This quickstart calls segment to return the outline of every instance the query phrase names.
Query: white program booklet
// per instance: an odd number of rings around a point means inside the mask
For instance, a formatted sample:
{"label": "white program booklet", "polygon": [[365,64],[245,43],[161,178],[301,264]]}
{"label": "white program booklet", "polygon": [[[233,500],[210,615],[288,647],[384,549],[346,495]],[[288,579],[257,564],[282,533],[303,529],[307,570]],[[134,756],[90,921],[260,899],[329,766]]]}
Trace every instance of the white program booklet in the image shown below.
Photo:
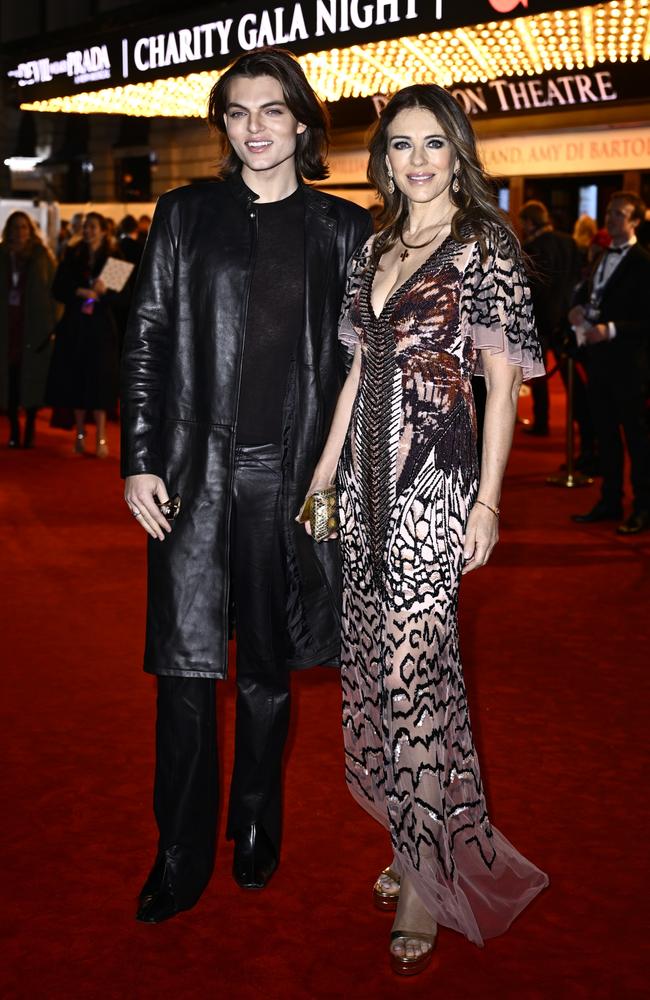
{"label": "white program booklet", "polygon": [[129,278],[134,268],[134,264],[114,257],[109,257],[106,262],[98,278],[105,284],[108,289],[118,292],[121,292]]}

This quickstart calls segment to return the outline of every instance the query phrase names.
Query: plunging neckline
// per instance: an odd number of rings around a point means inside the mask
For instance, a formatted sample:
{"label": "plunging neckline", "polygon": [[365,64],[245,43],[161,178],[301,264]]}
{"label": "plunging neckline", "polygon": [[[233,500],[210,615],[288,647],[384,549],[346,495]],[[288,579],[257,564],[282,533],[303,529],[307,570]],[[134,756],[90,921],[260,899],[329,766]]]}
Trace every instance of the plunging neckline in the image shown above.
{"label": "plunging neckline", "polygon": [[451,231],[413,273],[407,278],[388,295],[380,311],[376,313],[372,300],[372,292],[377,271],[382,257],[378,256],[368,284],[368,304],[371,315],[376,321],[380,320],[393,299],[407,288],[413,280],[436,256],[449,240],[453,238]]}

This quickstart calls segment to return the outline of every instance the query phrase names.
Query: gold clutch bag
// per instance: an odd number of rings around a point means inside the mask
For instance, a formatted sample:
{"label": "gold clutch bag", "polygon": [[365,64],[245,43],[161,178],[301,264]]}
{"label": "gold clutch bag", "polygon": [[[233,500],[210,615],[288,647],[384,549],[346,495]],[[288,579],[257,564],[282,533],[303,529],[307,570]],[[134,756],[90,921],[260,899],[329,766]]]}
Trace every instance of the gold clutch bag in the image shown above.
{"label": "gold clutch bag", "polygon": [[316,491],[307,498],[299,515],[299,523],[305,523],[309,520],[312,536],[316,542],[320,542],[328,538],[331,533],[337,531],[338,527],[337,499],[336,486],[333,485],[324,489]]}

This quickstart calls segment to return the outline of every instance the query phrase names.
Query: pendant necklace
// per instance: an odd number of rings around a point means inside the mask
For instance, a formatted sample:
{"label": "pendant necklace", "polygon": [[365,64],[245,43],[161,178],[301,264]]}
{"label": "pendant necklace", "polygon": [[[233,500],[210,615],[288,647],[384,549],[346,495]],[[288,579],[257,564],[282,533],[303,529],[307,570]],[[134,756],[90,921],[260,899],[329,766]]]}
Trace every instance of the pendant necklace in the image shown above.
{"label": "pendant necklace", "polygon": [[431,238],[423,243],[418,245],[411,245],[406,242],[403,236],[403,230],[400,231],[400,240],[405,248],[403,252],[399,255],[401,260],[404,261],[410,256],[409,250],[419,250],[431,244],[437,237],[442,229],[450,223],[445,223],[439,226],[438,226]]}

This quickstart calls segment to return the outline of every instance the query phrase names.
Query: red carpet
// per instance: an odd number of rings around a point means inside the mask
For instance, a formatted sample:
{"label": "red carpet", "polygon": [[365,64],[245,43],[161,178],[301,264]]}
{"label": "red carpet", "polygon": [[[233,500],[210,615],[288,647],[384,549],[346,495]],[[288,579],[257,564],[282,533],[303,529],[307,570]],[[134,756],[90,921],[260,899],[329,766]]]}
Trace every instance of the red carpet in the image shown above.
{"label": "red carpet", "polygon": [[[481,950],[443,929],[433,969],[415,981],[397,981],[388,970],[386,951],[391,920],[370,907],[370,885],[389,856],[385,834],[354,804],[343,783],[337,675],[320,669],[295,676],[292,739],[287,763],[285,842],[281,868],[264,894],[244,894],[230,879],[231,848],[221,838],[215,875],[197,909],[157,928],[133,920],[135,895],[153,857],[155,833],[150,809],[155,682],[140,672],[144,603],[144,539],[122,503],[117,461],[72,456],[72,433],[50,430],[40,421],[37,451],[0,453],[2,600],[3,863],[2,868],[4,943],[0,992],[5,999],[172,1000],[431,997],[540,1000],[548,998],[623,998],[647,996],[642,913],[647,883],[648,801],[644,747],[647,730],[650,535],[618,540],[610,526],[577,528],[568,522],[568,513],[592,506],[596,488],[573,493],[544,486],[544,476],[561,462],[561,433],[557,425],[550,441],[524,441],[519,432],[502,504],[502,540],[490,567],[465,579],[462,595],[462,638],[474,720],[494,822],[516,846],[551,875],[551,886],[506,934]],[[233,680],[221,686],[221,737],[229,774],[233,728]]]}

